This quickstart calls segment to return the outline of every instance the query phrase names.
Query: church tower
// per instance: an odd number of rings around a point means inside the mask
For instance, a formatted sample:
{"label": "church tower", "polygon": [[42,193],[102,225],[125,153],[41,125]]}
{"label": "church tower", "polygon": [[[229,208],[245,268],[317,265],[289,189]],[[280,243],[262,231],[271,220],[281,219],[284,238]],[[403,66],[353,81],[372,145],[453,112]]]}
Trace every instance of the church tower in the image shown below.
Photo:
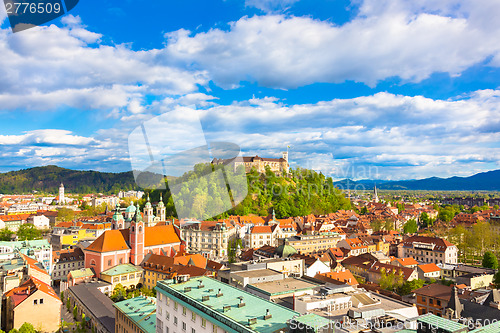
{"label": "church tower", "polygon": [[166,221],[166,209],[164,203],[163,204],[162,194],[160,194],[160,200],[156,208],[156,214],[157,216],[159,221]]}
{"label": "church tower", "polygon": [[64,193],[65,191],[63,183],[61,183],[59,189],[59,195],[58,204],[65,204],[65,193]]}
{"label": "church tower", "polygon": [[376,186],[375,184],[374,189],[374,194],[373,198],[375,203],[378,203],[379,201],[379,199]]}
{"label": "church tower", "polygon": [[115,208],[114,213],[112,219],[112,230],[124,229],[124,219],[120,211],[120,207],[118,203]]}
{"label": "church tower", "polygon": [[144,221],[145,225],[149,227],[154,226],[154,219],[153,208],[150,202],[150,199],[148,194],[147,202],[144,208]]}
{"label": "church tower", "polygon": [[131,259],[131,263],[135,265],[140,265],[144,258],[144,236],[145,228],[140,211],[139,207],[137,205],[136,211],[129,230],[129,242],[131,250],[131,254],[130,255]]}

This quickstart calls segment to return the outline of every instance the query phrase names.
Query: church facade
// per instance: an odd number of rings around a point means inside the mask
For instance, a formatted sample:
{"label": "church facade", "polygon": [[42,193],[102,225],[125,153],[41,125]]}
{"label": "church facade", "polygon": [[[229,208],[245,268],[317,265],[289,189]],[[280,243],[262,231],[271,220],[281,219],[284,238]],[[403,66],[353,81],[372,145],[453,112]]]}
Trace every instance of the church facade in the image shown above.
{"label": "church facade", "polygon": [[107,230],[100,236],[89,246],[84,250],[85,258],[85,267],[93,269],[98,278],[101,272],[120,264],[131,263],[135,265],[140,265],[144,258],[148,253],[152,253],[161,255],[172,256],[178,252],[184,250],[184,243],[181,238],[179,230],[173,224],[159,223],[154,222],[155,218],[152,213],[152,208],[148,198],[148,202],[144,209],[144,219],[137,205],[135,208],[133,217],[130,219],[131,207],[127,207],[126,218],[122,215],[117,205],[112,218],[112,230]]}

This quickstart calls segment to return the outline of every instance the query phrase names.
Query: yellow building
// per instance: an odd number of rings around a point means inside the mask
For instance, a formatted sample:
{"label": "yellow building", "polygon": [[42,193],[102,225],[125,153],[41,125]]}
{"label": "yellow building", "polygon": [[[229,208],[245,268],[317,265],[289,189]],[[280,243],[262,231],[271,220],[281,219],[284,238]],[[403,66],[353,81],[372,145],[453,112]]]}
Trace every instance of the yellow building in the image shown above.
{"label": "yellow building", "polygon": [[11,290],[5,294],[5,307],[2,311],[3,317],[2,324],[5,331],[9,331],[12,329],[18,329],[26,322],[31,323],[37,331],[44,332],[54,332],[58,330],[61,319],[61,308],[62,302],[52,288],[44,282],[32,277],[20,286]]}
{"label": "yellow building", "polygon": [[125,288],[136,287],[140,283],[142,283],[143,270],[140,266],[136,266],[132,264],[128,263],[129,264],[121,264],[113,267],[100,273],[100,279],[111,284],[112,286],[112,291],[119,284],[123,285]]}

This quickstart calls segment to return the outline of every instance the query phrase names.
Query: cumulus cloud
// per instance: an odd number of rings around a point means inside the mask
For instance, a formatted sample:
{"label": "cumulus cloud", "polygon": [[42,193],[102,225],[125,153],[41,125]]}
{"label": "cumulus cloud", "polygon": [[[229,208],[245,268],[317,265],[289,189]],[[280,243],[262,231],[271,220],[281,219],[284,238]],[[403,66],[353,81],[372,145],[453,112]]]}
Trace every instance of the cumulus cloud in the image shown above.
{"label": "cumulus cloud", "polygon": [[[228,31],[218,29],[192,34],[184,29],[166,34],[167,46],[165,56],[174,58],[188,66],[207,70],[217,83],[230,88],[244,81],[252,81],[268,87],[283,88],[293,88],[317,82],[339,83],[349,80],[365,83],[372,86],[381,80],[394,77],[407,81],[420,82],[438,71],[456,75],[473,65],[493,57],[492,64],[500,65],[496,63],[500,49],[499,34],[500,27],[493,18],[500,14],[500,5],[495,0],[480,0],[481,5],[474,1],[419,2],[400,0],[366,0],[361,3],[359,15],[351,21],[341,26],[307,17],[275,15],[244,17],[230,24]],[[487,23],[480,19],[485,11],[482,5],[490,11],[486,17],[493,19]]]}
{"label": "cumulus cloud", "polygon": [[99,109],[125,108],[133,112],[140,109],[138,102],[146,93],[160,95],[167,94],[180,95],[196,92],[199,86],[208,82],[204,72],[183,69],[165,64],[158,56],[160,50],[154,49],[136,52],[126,45],[105,45],[100,43],[101,35],[88,30],[82,23],[80,17],[68,15],[61,20],[66,25],[60,28],[54,25],[37,27],[15,35],[8,29],[0,29],[0,54],[2,54],[2,66],[0,70],[0,99],[3,110],[25,109],[44,110],[56,108],[59,104],[84,109],[88,108]]}

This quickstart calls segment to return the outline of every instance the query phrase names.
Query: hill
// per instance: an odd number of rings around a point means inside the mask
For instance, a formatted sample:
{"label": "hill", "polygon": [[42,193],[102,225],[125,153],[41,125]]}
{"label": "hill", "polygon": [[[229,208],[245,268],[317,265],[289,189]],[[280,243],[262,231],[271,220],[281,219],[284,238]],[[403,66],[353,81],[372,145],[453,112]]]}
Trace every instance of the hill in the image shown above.
{"label": "hill", "polygon": [[116,193],[120,190],[131,190],[137,188],[132,172],[114,173],[109,173],[94,171],[76,171],[51,165],[49,166],[37,167],[4,173],[0,173],[0,193],[5,194],[13,194],[30,193],[34,190],[39,192],[57,194],[59,185],[63,182],[68,193],[77,193],[81,194],[96,193]]}
{"label": "hill", "polygon": [[384,181],[366,180],[360,181],[342,180],[334,183],[335,185],[345,189],[349,183],[349,188],[353,189],[357,186],[363,186],[367,189],[372,189],[376,183],[377,188],[391,190],[430,190],[453,191],[477,191],[481,190],[488,191],[496,191],[500,190],[500,170],[494,170],[467,177],[456,177],[444,178],[434,177],[417,180],[389,181]]}

